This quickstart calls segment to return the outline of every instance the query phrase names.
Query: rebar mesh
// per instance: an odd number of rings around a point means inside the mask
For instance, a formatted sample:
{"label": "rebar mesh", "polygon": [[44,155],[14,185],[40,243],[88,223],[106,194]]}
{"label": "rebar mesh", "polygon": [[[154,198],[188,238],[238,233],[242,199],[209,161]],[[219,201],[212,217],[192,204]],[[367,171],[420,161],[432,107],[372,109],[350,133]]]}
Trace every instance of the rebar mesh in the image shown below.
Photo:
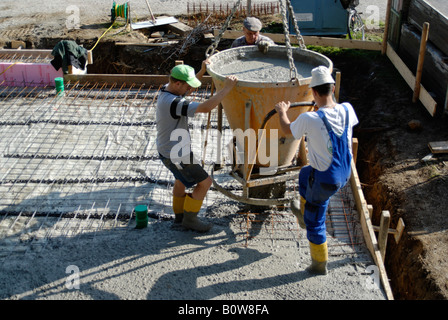
{"label": "rebar mesh", "polygon": [[[29,250],[34,247],[45,248],[48,239],[59,237],[65,238],[87,234],[95,236],[97,230],[112,229],[122,230],[128,228],[133,218],[133,208],[141,203],[148,206],[150,216],[161,219],[172,217],[171,192],[174,181],[172,174],[161,164],[156,148],[155,102],[160,87],[129,87],[97,83],[83,86],[76,83],[67,85],[63,95],[57,95],[54,88],[18,87],[0,87],[0,193],[0,240],[12,244],[3,248],[0,256]],[[190,123],[193,152],[204,161],[207,169],[218,159],[227,166],[231,163],[230,144],[232,134],[224,115],[222,137],[217,132],[218,116],[216,108],[209,116],[205,114],[196,116]],[[241,236],[246,241],[266,238],[293,241],[303,241],[305,237],[287,207],[265,218],[256,214],[241,215]],[[336,245],[351,248],[361,242],[361,237],[356,232],[356,215],[352,203],[336,198],[329,209],[328,231],[335,239],[340,238]],[[224,172],[214,176],[220,184],[233,192],[242,193],[241,184]],[[200,214],[204,214],[207,206],[226,200],[225,196],[212,189],[207,196]],[[193,100],[202,101],[210,96],[210,87],[196,91],[192,96]],[[296,181],[289,181],[287,190],[288,194],[297,196]],[[348,187],[344,197],[349,197],[350,191]],[[223,142],[218,148],[218,140]]]}

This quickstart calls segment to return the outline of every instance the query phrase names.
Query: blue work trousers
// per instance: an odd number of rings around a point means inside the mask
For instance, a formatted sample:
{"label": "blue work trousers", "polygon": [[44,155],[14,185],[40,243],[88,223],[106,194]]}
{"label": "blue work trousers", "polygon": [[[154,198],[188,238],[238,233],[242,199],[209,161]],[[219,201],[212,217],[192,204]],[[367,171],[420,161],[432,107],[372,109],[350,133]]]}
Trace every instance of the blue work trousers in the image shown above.
{"label": "blue work trousers", "polygon": [[325,124],[332,142],[333,154],[333,160],[329,167],[326,171],[320,171],[308,166],[303,167],[299,174],[299,193],[306,201],[304,213],[304,219],[306,226],[308,240],[313,243],[318,245],[326,242],[326,213],[330,199],[336,192],[345,185],[349,178],[351,173],[351,153],[349,149],[347,136],[348,128],[348,109],[344,106],[346,113],[346,123],[344,133],[339,137],[334,133],[325,116],[321,110],[317,112]]}

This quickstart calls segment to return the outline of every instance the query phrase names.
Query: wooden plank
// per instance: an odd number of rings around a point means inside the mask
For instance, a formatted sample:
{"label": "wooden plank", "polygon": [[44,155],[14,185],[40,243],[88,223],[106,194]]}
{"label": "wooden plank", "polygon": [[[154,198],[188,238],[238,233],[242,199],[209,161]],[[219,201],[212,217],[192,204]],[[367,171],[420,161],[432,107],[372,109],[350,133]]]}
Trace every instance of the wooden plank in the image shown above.
{"label": "wooden plank", "polygon": [[360,216],[361,226],[366,245],[372,256],[379,270],[379,276],[388,300],[394,300],[393,295],[387,275],[384,265],[384,261],[380,253],[377,240],[373,228],[369,214],[368,206],[363,194],[359,178],[354,161],[352,159],[351,166],[351,175],[350,182],[357,210]]}
{"label": "wooden plank", "polygon": [[22,49],[26,48],[26,43],[24,41],[12,40],[11,43],[11,48],[14,49]]}
{"label": "wooden plank", "polygon": [[[333,47],[337,47],[351,49],[357,49],[377,51],[381,51],[381,42],[356,40],[343,39],[327,37],[307,36],[303,36],[306,45],[328,46]],[[285,43],[285,37],[283,34],[263,33],[259,33],[270,38],[275,42],[281,44]],[[242,31],[228,30],[224,32],[222,37],[225,39],[235,39],[243,35]],[[292,44],[299,44],[295,35],[289,35],[290,40]],[[215,37],[219,34],[219,30],[214,30]]]}
{"label": "wooden plank", "polygon": [[[415,85],[415,77],[405,64],[389,44],[387,47],[386,53],[389,58],[410,88],[413,89]],[[420,90],[419,99],[424,106],[431,115],[434,116],[436,111],[437,104],[425,88],[421,85]]]}
{"label": "wooden plank", "polygon": [[[0,49],[0,54],[17,54],[24,57],[40,58],[42,59],[46,58],[49,59],[53,59],[52,50],[53,49]],[[88,60],[87,64],[92,64],[93,62],[93,55],[92,51],[88,50],[87,55]]]}
{"label": "wooden plank", "polygon": [[44,58],[48,57],[50,58],[54,57],[51,55],[52,51],[53,50],[45,49],[23,49],[19,50],[15,49],[0,49],[0,54],[18,54],[22,56],[31,57],[38,58],[36,57]]}
{"label": "wooden plank", "polygon": [[[404,222],[402,218],[399,218],[398,224],[396,229],[393,229],[389,228],[387,232],[389,233],[387,234],[392,234],[394,237],[396,243],[399,243],[400,240],[404,230],[405,226]],[[373,226],[374,231],[378,232],[380,231],[380,227],[378,226]],[[370,208],[369,211],[370,213]]]}
{"label": "wooden plank", "polygon": [[181,22],[175,22],[177,23],[172,23],[167,26],[167,28],[173,32],[178,34],[182,36],[185,36],[189,34],[193,29],[193,28]]}
{"label": "wooden plank", "polygon": [[430,149],[432,153],[448,153],[448,141],[437,141],[435,142],[431,142],[428,144]]}
{"label": "wooden plank", "polygon": [[306,45],[312,45],[323,46],[336,47],[348,49],[356,49],[374,51],[381,51],[381,42],[369,41],[356,40],[333,38],[327,37],[307,36],[303,36]]}
{"label": "wooden plank", "polygon": [[161,42],[157,42],[154,40],[160,40],[158,39],[148,39],[154,41],[149,41],[146,43],[123,42],[118,42],[114,45],[121,46],[128,46],[155,47],[163,47],[177,44],[180,42],[176,40],[169,40]]}
{"label": "wooden plank", "polygon": [[[73,84],[78,82],[82,85],[86,84],[105,83],[112,85],[112,84],[116,84],[120,86],[124,84],[126,88],[132,85],[140,87],[141,86],[147,87],[164,85],[164,84],[168,83],[169,79],[168,75],[126,75],[104,74],[87,74],[85,75],[64,75],[64,82],[67,83],[69,82]],[[211,76],[203,76],[202,81],[202,86],[211,85],[212,81]]]}

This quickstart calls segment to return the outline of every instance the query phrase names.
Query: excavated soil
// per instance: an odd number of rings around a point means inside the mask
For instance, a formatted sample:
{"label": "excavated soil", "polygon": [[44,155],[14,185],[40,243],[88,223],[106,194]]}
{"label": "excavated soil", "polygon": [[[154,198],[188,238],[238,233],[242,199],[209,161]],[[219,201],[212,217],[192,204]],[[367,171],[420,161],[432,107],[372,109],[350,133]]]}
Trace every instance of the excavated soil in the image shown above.
{"label": "excavated soil", "polygon": [[390,235],[385,262],[395,299],[446,299],[448,295],[448,278],[446,272],[448,264],[448,220],[446,215],[448,200],[444,193],[447,189],[448,159],[445,155],[436,155],[429,161],[421,160],[430,153],[428,143],[432,141],[442,141],[447,139],[446,119],[439,113],[433,118],[420,103],[412,104],[412,92],[388,60],[376,53],[357,58],[356,52],[330,57],[342,73],[341,99],[349,101],[354,105],[360,121],[355,133],[359,140],[359,150],[357,166],[366,199],[374,207],[373,224],[379,226],[381,210],[388,210],[392,217],[391,228],[395,228],[400,217],[405,221],[405,231],[399,243]]}
{"label": "excavated soil", "polygon": [[[359,141],[357,166],[367,202],[374,207],[373,223],[378,226],[381,210],[389,210],[392,218],[391,228],[395,228],[399,217],[403,218],[406,226],[403,236],[398,244],[389,236],[386,258],[386,267],[395,299],[448,299],[448,277],[446,271],[448,267],[448,220],[447,215],[448,197],[446,197],[448,168],[448,157],[443,155],[435,156],[427,162],[421,159],[430,153],[428,142],[448,140],[447,121],[440,113],[432,118],[420,103],[412,104],[412,92],[387,58],[378,53],[343,50],[336,53],[327,53],[334,65],[342,73],[341,100],[352,102],[361,122],[354,132]],[[115,46],[115,42],[121,40],[137,42],[147,40],[145,32],[122,32],[121,28],[113,31],[115,36],[109,37],[96,49],[94,65],[89,67],[89,73],[122,73],[165,74],[170,67],[169,48],[153,48],[149,52],[147,47],[129,46]],[[85,26],[78,30],[55,32],[65,20],[47,17],[30,17],[36,20],[53,21],[46,26],[35,24],[23,24],[18,28],[12,26],[11,30],[2,30],[0,44],[8,45],[11,39],[25,41],[28,47],[51,49],[60,39],[73,39],[90,49],[108,25],[105,19]],[[209,44],[206,40],[200,40],[183,56],[176,57],[198,69]],[[230,40],[220,42],[220,50],[230,45]],[[416,120],[417,126],[409,126],[410,120]]]}

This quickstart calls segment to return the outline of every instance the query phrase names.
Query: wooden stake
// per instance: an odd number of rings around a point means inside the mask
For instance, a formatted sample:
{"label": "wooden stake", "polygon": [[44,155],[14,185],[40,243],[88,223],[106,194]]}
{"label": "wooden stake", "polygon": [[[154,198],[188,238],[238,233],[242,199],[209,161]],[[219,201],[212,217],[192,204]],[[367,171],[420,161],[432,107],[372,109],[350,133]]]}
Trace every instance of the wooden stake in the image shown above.
{"label": "wooden stake", "polygon": [[357,160],[357,156],[358,148],[359,143],[357,138],[352,138],[352,149],[353,159],[356,165]]}
{"label": "wooden stake", "polygon": [[388,0],[387,4],[386,13],[385,26],[382,44],[382,53],[383,55],[387,53],[386,52],[388,43],[389,23],[390,25],[389,19],[390,21],[390,15],[392,4],[392,0]]}
{"label": "wooden stake", "polygon": [[414,88],[413,103],[416,103],[419,99],[421,83],[421,81],[423,69],[424,60],[426,51],[426,46],[428,38],[429,30],[429,23],[425,22],[423,26],[423,31],[422,31],[420,47],[418,62],[416,74],[415,84]]}
{"label": "wooden stake", "polygon": [[91,64],[89,65],[93,64],[93,53],[90,49],[87,53],[87,56],[88,64]]}
{"label": "wooden stake", "polygon": [[368,203],[367,207],[369,214],[369,218],[372,219],[373,213],[373,206],[369,204]]}
{"label": "wooden stake", "polygon": [[397,227],[394,233],[394,237],[397,244],[399,242],[403,233],[405,226],[404,222],[402,218],[400,218],[398,222]]}
{"label": "wooden stake", "polygon": [[385,260],[385,256],[387,244],[387,240],[389,228],[390,220],[390,215],[389,211],[382,211],[381,215],[380,226],[378,237],[378,243],[380,251],[383,261]]}
{"label": "wooden stake", "polygon": [[341,86],[340,81],[341,83],[341,72],[336,72],[336,74],[335,95],[336,102],[339,102],[340,86]]}

